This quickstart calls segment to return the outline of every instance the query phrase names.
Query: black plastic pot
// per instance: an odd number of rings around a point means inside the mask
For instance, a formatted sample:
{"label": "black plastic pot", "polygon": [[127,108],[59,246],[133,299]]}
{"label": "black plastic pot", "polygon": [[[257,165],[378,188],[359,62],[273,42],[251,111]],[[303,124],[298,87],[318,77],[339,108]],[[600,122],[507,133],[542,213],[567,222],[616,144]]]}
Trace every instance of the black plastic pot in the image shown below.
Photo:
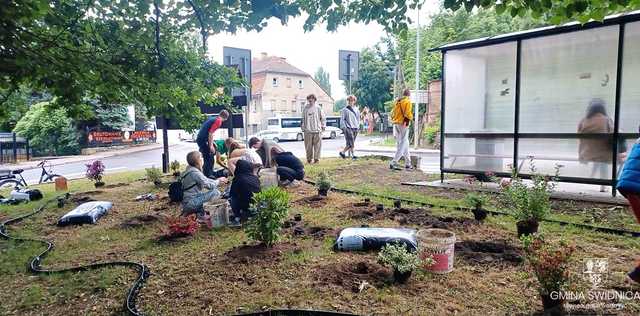
{"label": "black plastic pot", "polygon": [[481,208],[476,208],[472,210],[475,219],[479,221],[483,221],[487,216],[487,211]]}
{"label": "black plastic pot", "polygon": [[175,172],[173,174],[174,177],[179,177],[181,174],[181,172],[179,171]]}
{"label": "black plastic pot", "polygon": [[538,221],[531,219],[532,220],[523,221],[516,222],[517,228],[518,237],[529,235],[531,235],[537,233],[539,224]]}
{"label": "black plastic pot", "polygon": [[163,183],[160,181],[154,181],[154,185],[158,187]]}
{"label": "black plastic pot", "polygon": [[302,215],[300,214],[295,214],[294,217],[294,221],[300,222],[301,220],[302,222]]}
{"label": "black plastic pot", "polygon": [[367,204],[371,202],[370,198],[365,198],[364,201],[364,203],[368,203]]}
{"label": "black plastic pot", "polygon": [[95,188],[97,188],[101,187],[105,185],[105,182],[99,181],[100,182],[95,182],[94,185]]}
{"label": "black plastic pot", "polygon": [[406,272],[402,273],[397,270],[394,269],[393,274],[394,282],[401,284],[403,284],[407,282],[411,276],[412,272],[411,270]]}
{"label": "black plastic pot", "polygon": [[564,300],[558,297],[554,298],[548,294],[544,294],[540,293],[541,298],[544,310],[544,315],[549,315],[553,316],[560,315],[565,315],[564,308]]}
{"label": "black plastic pot", "polygon": [[395,200],[394,203],[394,207],[398,209],[401,208],[401,201],[399,200]]}
{"label": "black plastic pot", "polygon": [[380,212],[384,211],[384,205],[382,204],[377,204],[376,207],[376,211]]}
{"label": "black plastic pot", "polygon": [[320,196],[324,196],[326,197],[328,193],[328,190],[330,189],[318,189],[318,195]]}

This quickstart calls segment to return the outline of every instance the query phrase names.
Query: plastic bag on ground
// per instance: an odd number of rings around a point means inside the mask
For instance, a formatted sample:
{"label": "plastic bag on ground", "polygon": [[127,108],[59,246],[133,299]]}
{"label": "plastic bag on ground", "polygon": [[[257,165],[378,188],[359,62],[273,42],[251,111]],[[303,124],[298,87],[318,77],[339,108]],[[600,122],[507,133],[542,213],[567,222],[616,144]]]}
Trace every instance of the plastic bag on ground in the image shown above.
{"label": "plastic bag on ground", "polygon": [[104,201],[92,201],[80,205],[60,218],[58,222],[58,226],[65,226],[71,224],[95,224],[99,218],[100,218],[109,211],[112,207],[112,202]]}
{"label": "plastic bag on ground", "polygon": [[417,231],[413,229],[395,228],[347,228],[341,231],[334,245],[334,250],[346,251],[369,250],[380,250],[384,245],[392,243],[402,243],[411,251],[417,251],[417,239],[416,237]]}

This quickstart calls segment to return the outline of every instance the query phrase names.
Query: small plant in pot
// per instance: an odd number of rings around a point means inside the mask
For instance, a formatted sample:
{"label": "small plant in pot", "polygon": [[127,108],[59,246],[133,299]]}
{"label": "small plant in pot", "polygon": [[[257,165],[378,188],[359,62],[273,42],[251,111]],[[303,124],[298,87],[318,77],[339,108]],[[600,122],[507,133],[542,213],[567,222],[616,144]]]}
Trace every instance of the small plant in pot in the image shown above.
{"label": "small plant in pot", "polygon": [[316,184],[318,191],[318,195],[321,196],[327,196],[328,192],[332,185],[332,184],[326,171],[322,171],[319,176],[317,181]]}
{"label": "small plant in pot", "polygon": [[410,277],[412,273],[418,266],[420,262],[416,253],[409,251],[406,246],[401,243],[396,243],[394,244],[386,244],[381,250],[378,255],[378,262],[382,264],[390,266],[393,270],[394,281],[401,284],[406,283]]}
{"label": "small plant in pot", "polygon": [[533,160],[530,160],[530,168],[531,184],[527,184],[518,175],[515,169],[512,170],[512,179],[509,184],[501,187],[503,205],[513,208],[513,215],[517,222],[518,237],[537,233],[539,222],[545,218],[551,209],[550,197],[556,186],[555,180],[559,173],[559,165],[555,169],[555,176],[551,177],[537,173]]}
{"label": "small plant in pot", "polygon": [[564,315],[564,301],[563,296],[559,294],[565,289],[568,284],[569,278],[569,271],[575,247],[573,244],[569,244],[562,240],[553,243],[546,240],[543,236],[537,235],[521,237],[525,254],[525,260],[529,273],[533,274],[537,280],[538,291],[545,311],[545,315]]}
{"label": "small plant in pot", "polygon": [[245,228],[245,231],[250,238],[262,242],[265,246],[270,247],[274,245],[280,238],[280,230],[288,216],[289,206],[289,196],[287,192],[278,187],[270,187],[254,195],[253,198],[252,210],[255,215],[250,219]]}
{"label": "small plant in pot", "polygon": [[160,186],[162,183],[161,178],[162,180],[162,173],[160,169],[154,166],[150,167],[152,168],[145,168],[147,181],[152,183],[156,186]]}
{"label": "small plant in pot", "polygon": [[86,164],[87,169],[86,172],[86,177],[91,180],[94,181],[94,186],[97,188],[104,186],[105,184],[102,180],[104,173],[105,169],[105,165],[99,160],[96,160],[90,164]]}
{"label": "small plant in pot", "polygon": [[488,201],[487,197],[480,193],[470,193],[466,195],[464,202],[471,208],[475,219],[479,221],[483,221],[487,216],[487,211],[483,207]]}
{"label": "small plant in pot", "polygon": [[181,168],[180,162],[176,160],[174,160],[170,165],[170,170],[171,170],[174,177],[179,177],[181,173],[180,170],[180,166]]}

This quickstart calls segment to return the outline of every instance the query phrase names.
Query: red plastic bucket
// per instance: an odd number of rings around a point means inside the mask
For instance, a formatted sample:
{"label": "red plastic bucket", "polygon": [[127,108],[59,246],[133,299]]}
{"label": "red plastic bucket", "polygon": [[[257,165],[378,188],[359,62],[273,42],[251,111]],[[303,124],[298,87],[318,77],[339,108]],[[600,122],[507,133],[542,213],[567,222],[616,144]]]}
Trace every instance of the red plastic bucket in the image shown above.
{"label": "red plastic bucket", "polygon": [[[418,253],[421,260],[423,262],[422,267],[426,270],[435,273],[442,274],[451,272],[453,269],[455,243],[456,239],[454,233],[450,231],[442,229],[427,229],[418,231]],[[432,264],[428,263],[428,258],[431,258],[436,262]]]}

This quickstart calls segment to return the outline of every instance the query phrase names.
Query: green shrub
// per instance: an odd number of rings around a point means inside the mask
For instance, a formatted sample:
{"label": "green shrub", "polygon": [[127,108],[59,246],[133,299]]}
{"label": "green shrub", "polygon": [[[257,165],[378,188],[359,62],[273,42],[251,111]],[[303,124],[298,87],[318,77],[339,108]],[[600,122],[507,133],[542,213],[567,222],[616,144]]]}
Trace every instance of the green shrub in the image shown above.
{"label": "green shrub", "polygon": [[332,183],[326,171],[323,170],[319,175],[319,176],[316,182],[316,185],[319,190],[328,190],[332,187]]}
{"label": "green shrub", "polygon": [[289,205],[289,196],[287,192],[278,187],[271,187],[260,192],[254,195],[252,207],[255,211],[255,215],[248,223],[245,230],[248,236],[253,239],[261,242],[270,247],[280,239],[280,230],[284,222],[288,215]]}
{"label": "green shrub", "polygon": [[416,254],[407,250],[406,246],[400,243],[394,244],[388,244],[384,246],[378,254],[378,263],[386,265],[401,273],[405,273],[413,270],[418,267],[420,261]]}
{"label": "green shrub", "polygon": [[180,166],[181,168],[180,162],[176,160],[174,160],[174,161],[170,163],[170,170],[173,172],[171,173],[177,174],[180,170]]}
{"label": "green shrub", "polygon": [[539,221],[545,218],[549,212],[551,207],[550,197],[557,184],[553,182],[557,177],[559,173],[559,166],[556,167],[555,176],[552,177],[543,175],[537,172],[533,159],[531,159],[530,164],[531,185],[524,183],[523,179],[519,177],[515,169],[512,170],[512,178],[510,182],[506,184],[501,184],[502,202],[504,205],[513,209],[513,215],[517,221],[525,221],[534,220]]}
{"label": "green shrub", "polygon": [[147,181],[154,183],[155,185],[159,185],[161,183],[162,173],[160,169],[154,166],[150,167],[152,168],[145,168]]}
{"label": "green shrub", "polygon": [[31,147],[35,154],[46,155],[72,155],[79,154],[80,150],[78,139],[78,134],[74,126],[74,122],[67,114],[66,110],[62,108],[50,108],[47,101],[33,105],[29,110],[18,122],[14,130],[20,136],[28,138]]}
{"label": "green shrub", "polygon": [[437,138],[440,131],[440,119],[438,118],[437,120],[425,127],[424,134],[424,136],[427,141],[427,143],[432,145],[436,143],[437,142]]}
{"label": "green shrub", "polygon": [[478,193],[472,192],[474,193],[469,193],[465,196],[464,201],[468,206],[473,208],[480,209],[488,202],[488,198],[484,195],[480,193]]}

